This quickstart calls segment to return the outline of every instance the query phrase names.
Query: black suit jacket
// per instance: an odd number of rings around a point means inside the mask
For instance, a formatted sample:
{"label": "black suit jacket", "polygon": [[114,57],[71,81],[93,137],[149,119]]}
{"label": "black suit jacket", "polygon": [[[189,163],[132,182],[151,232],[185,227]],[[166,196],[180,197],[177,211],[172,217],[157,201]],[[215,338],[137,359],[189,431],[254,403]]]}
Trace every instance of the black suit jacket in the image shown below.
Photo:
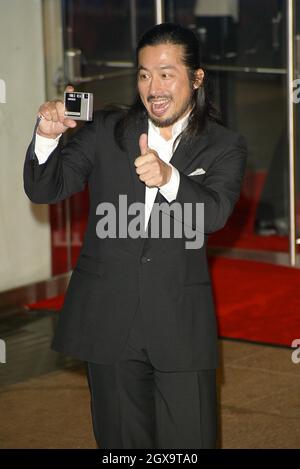
{"label": "black suit jacket", "polygon": [[[206,254],[205,245],[200,249],[185,249],[185,238],[113,238],[99,239],[96,233],[96,226],[99,219],[96,210],[99,203],[108,201],[118,208],[119,194],[126,194],[128,205],[136,201],[145,202],[145,186],[139,179],[135,171],[134,160],[140,153],[138,141],[140,134],[147,131],[147,118],[128,128],[126,132],[125,150],[121,150],[115,142],[113,130],[120,113],[116,112],[106,113],[101,111],[94,114],[94,122],[85,124],[65,146],[59,145],[44,164],[39,165],[34,152],[34,141],[29,145],[24,166],[24,185],[27,196],[35,203],[56,203],[83,189],[87,182],[89,187],[90,205],[88,225],[80,255],[70,280],[52,346],[55,350],[90,362],[110,364],[117,360],[126,341],[136,311],[139,306],[143,315],[147,337],[148,353],[154,366],[161,370],[193,370],[217,367],[218,362],[216,321]],[[204,203],[205,236],[223,227],[232,211],[239,194],[246,161],[246,145],[243,137],[210,120],[200,135],[185,142],[181,140],[170,162],[180,171],[180,183],[176,203]],[[196,176],[187,176],[197,168],[203,168],[207,173]],[[158,191],[157,201],[165,201]]]}

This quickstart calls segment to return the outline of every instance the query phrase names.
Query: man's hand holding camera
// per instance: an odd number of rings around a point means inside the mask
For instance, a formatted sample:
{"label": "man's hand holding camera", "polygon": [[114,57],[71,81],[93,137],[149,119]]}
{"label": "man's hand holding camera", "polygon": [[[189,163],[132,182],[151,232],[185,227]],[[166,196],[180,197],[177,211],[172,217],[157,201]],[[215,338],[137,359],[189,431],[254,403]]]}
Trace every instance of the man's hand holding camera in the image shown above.
{"label": "man's hand holding camera", "polygon": [[[52,138],[52,139],[56,138],[70,128],[74,128],[77,124],[76,121],[65,116],[65,107],[63,102],[59,100],[54,101],[49,101],[40,106],[38,113],[42,118],[37,129],[37,133],[43,137]],[[71,86],[66,86],[66,92],[73,92],[74,88]]]}
{"label": "man's hand holding camera", "polygon": [[141,155],[135,159],[136,172],[140,180],[145,183],[146,186],[151,187],[159,187],[169,182],[172,173],[172,169],[170,165],[169,165],[159,158],[159,156],[155,150],[148,148],[148,138],[147,134],[141,134],[139,139],[139,143]]}

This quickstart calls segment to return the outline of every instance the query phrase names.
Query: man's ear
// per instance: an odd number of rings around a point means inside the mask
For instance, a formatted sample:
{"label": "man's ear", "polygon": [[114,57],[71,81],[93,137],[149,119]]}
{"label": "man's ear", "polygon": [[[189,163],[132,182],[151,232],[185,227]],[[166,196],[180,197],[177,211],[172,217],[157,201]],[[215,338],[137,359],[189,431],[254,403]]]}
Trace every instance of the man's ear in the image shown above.
{"label": "man's ear", "polygon": [[200,68],[196,70],[194,74],[194,80],[193,87],[194,89],[198,89],[201,85],[203,81],[205,75],[203,69]]}

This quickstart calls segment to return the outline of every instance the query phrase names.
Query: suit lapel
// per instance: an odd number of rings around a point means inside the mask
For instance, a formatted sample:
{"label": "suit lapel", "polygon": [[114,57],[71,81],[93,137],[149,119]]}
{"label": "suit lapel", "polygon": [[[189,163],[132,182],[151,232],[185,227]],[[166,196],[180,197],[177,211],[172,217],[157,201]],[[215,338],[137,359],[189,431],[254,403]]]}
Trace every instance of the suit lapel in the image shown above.
{"label": "suit lapel", "polygon": [[[136,172],[136,168],[134,164],[135,159],[140,155],[139,138],[142,133],[148,133],[148,122],[147,118],[142,118],[128,129],[125,139],[125,143],[129,165],[132,183],[134,191],[134,201],[145,205],[145,185],[139,178]],[[134,245],[138,250],[141,254],[143,247],[145,239],[144,237],[140,237],[134,240]],[[144,227],[144,220],[143,225]]]}
{"label": "suit lapel", "polygon": [[179,143],[170,161],[170,165],[171,164],[181,172],[183,173],[187,172],[188,168],[193,165],[194,159],[199,158],[199,154],[209,145],[209,124],[203,130],[199,136],[192,137],[187,140],[182,138]]}

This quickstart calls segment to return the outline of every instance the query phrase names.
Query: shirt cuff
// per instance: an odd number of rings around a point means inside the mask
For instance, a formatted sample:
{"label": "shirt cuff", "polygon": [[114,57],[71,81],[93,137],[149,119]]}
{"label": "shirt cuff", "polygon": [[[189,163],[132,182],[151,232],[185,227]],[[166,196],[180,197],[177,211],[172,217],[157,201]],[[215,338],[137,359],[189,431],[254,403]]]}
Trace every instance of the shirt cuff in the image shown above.
{"label": "shirt cuff", "polygon": [[180,181],[180,176],[179,172],[174,166],[170,165],[172,169],[172,171],[170,179],[167,183],[162,186],[159,187],[160,192],[169,203],[176,199],[179,187]]}
{"label": "shirt cuff", "polygon": [[57,138],[53,139],[44,137],[36,133],[35,140],[35,148],[34,150],[36,155],[39,162],[39,164],[41,164],[45,163],[48,158],[57,146],[59,142],[59,140],[62,134],[60,134]]}

